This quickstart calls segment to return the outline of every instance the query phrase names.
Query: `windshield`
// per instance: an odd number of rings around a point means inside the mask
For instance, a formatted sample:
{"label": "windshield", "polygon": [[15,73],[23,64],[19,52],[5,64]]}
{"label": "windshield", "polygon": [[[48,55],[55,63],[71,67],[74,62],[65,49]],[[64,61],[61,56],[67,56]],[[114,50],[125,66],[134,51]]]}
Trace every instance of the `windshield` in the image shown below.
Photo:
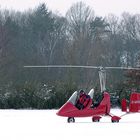
{"label": "windshield", "polygon": [[78,92],[76,90],[69,99],[68,101],[75,105],[77,98],[77,96]]}
{"label": "windshield", "polygon": [[94,89],[91,89],[88,94],[91,98],[92,99],[93,99],[94,91]]}
{"label": "windshield", "polygon": [[[76,90],[69,99],[68,102],[70,102],[74,105],[75,105],[78,97],[78,92]],[[91,98],[92,99],[93,99],[94,91],[94,89],[91,89],[88,94]]]}

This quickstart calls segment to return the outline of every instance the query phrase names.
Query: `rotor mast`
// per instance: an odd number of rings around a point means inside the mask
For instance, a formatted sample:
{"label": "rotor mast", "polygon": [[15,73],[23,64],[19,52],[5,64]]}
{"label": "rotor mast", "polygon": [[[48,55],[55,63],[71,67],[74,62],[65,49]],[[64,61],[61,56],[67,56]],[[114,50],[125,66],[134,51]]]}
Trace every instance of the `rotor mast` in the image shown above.
{"label": "rotor mast", "polygon": [[100,68],[98,74],[99,72],[99,76],[100,84],[101,92],[104,92],[106,89],[106,70],[102,67]]}

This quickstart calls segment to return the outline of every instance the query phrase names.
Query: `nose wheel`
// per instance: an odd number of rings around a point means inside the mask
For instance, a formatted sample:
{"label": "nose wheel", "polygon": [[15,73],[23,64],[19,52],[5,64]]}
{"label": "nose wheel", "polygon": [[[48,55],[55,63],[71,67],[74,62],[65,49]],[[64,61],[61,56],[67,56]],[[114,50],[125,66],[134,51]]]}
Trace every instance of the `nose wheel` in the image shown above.
{"label": "nose wheel", "polygon": [[68,117],[67,122],[70,123],[74,123],[75,121],[74,117]]}

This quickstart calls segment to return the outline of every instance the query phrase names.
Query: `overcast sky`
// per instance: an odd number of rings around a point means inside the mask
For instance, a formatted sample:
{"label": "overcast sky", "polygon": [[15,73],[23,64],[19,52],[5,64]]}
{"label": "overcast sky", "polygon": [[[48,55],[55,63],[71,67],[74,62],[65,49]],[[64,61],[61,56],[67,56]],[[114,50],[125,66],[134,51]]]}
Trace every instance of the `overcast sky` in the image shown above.
{"label": "overcast sky", "polygon": [[69,8],[70,8],[72,4],[77,2],[79,1],[83,1],[84,3],[94,9],[95,15],[101,16],[105,16],[109,14],[110,13],[112,13],[118,16],[120,16],[124,11],[132,14],[136,14],[136,13],[140,14],[140,0],[0,0],[0,8],[3,9],[7,9],[18,10],[22,11],[27,10],[27,9],[36,7],[41,3],[45,2],[46,3],[48,8],[54,12],[58,11],[61,15],[65,16],[65,14]]}

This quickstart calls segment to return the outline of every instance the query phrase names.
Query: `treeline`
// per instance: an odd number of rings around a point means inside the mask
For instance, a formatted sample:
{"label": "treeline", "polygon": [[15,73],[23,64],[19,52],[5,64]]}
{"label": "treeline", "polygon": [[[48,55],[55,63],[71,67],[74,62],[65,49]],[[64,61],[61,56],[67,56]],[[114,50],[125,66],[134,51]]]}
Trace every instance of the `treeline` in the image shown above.
{"label": "treeline", "polygon": [[[66,101],[73,91],[82,88],[88,91],[91,88],[95,88],[98,93],[100,89],[99,85],[98,70],[89,70],[81,68],[77,69],[71,68],[24,68],[25,65],[53,65],[58,64],[63,65],[82,65],[105,66],[126,66],[139,67],[140,57],[140,14],[132,15],[128,13],[123,13],[121,18],[111,14],[106,17],[98,17],[90,7],[81,2],[80,2],[73,5],[67,12],[65,17],[58,14],[53,13],[48,9],[46,4],[40,4],[37,8],[23,12],[18,12],[6,10],[0,10],[0,108],[55,108],[61,106]],[[138,71],[131,72],[120,70],[109,70],[107,73],[107,91],[116,92],[120,97],[127,96],[126,91],[130,91],[130,89],[135,88],[140,89],[138,82],[140,79],[140,75]],[[132,75],[137,75],[136,78],[131,81],[131,77],[135,77]]]}
{"label": "treeline", "polygon": [[77,89],[73,87],[73,88],[66,87],[66,85],[65,84],[61,85],[51,86],[40,84],[36,84],[26,83],[25,85],[19,86],[15,88],[16,87],[6,87],[6,88],[1,90],[0,99],[0,108],[3,109],[11,108],[12,109],[23,109],[21,108],[28,109],[45,109],[49,108],[50,109],[54,108],[58,108],[63,105],[63,104],[70,96],[74,90],[76,90]]}

